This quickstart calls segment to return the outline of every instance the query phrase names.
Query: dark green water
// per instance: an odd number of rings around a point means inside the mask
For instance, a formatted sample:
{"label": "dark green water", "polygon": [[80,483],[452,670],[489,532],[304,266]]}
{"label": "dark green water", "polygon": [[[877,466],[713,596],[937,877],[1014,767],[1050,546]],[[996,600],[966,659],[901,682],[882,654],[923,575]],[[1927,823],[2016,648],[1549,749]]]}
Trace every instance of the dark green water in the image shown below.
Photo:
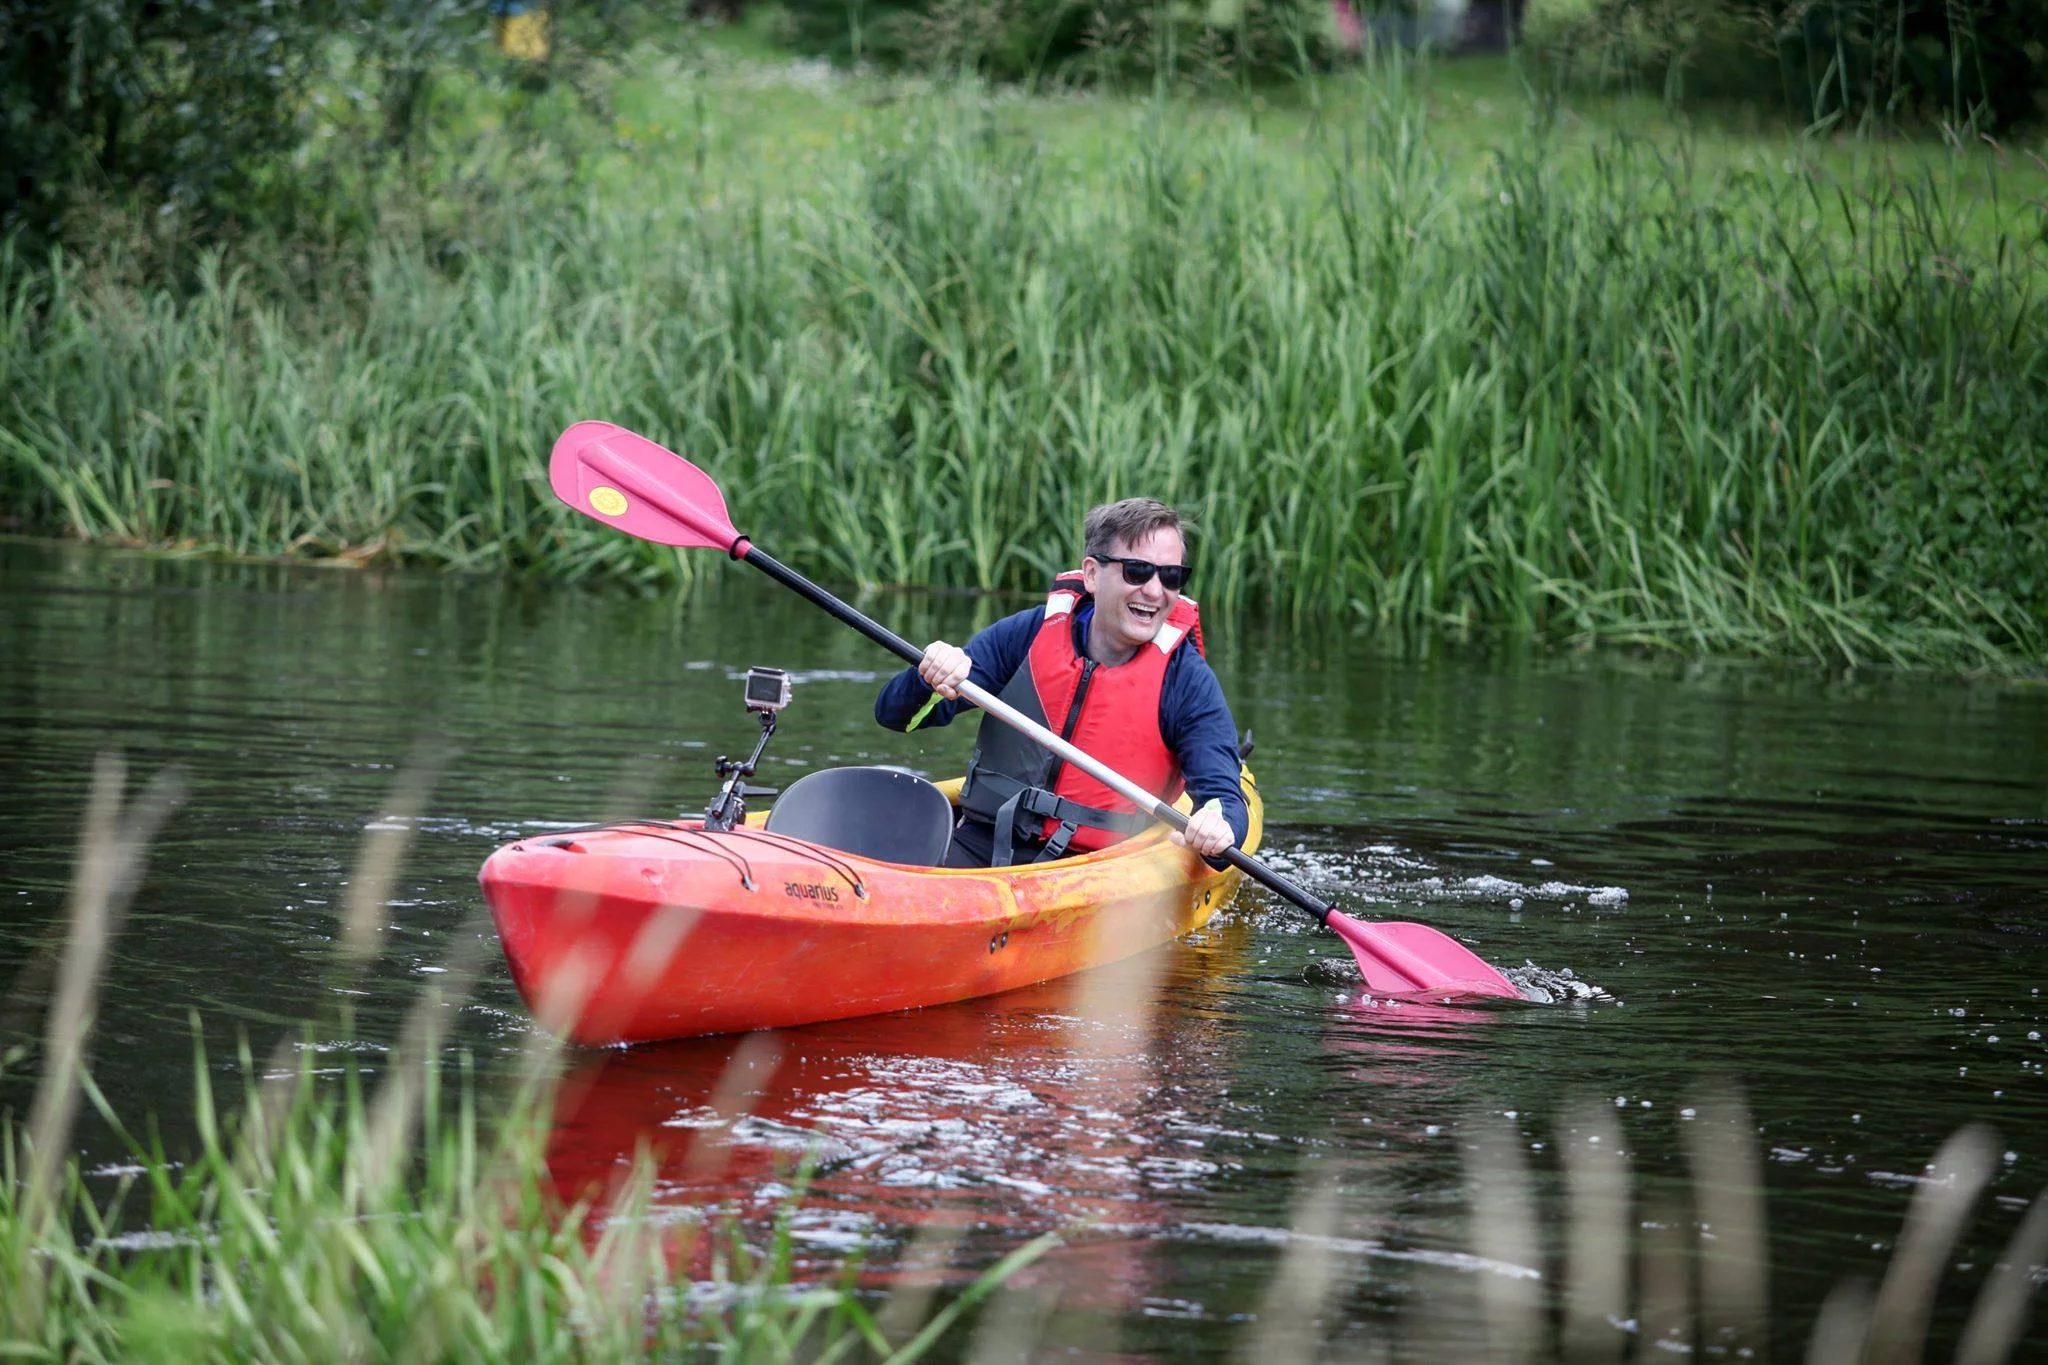
{"label": "dark green water", "polygon": [[[1460,1145],[1489,1122],[1508,1126],[1535,1174],[1544,1247],[1564,1236],[1557,1159],[1584,1102],[1613,1117],[1644,1202],[1627,1224],[1715,1222],[1715,1197],[1693,1204],[1685,1142],[1711,1078],[1736,1082],[1753,1111],[1768,1203],[1774,1355],[1794,1359],[1830,1286],[1882,1274],[1925,1162],[1961,1124],[1991,1124],[2001,1159],[1943,1278],[1935,1332],[1950,1340],[2048,1173],[2048,1047],[2040,971],[2048,941],[2048,688],[1599,658],[1392,657],[1347,630],[1211,623],[1212,658],[1257,749],[1273,854],[1355,910],[1431,921],[1506,967],[1532,962],[1565,998],[1507,1013],[1372,1010],[1317,967],[1334,949],[1299,916],[1251,891],[1201,935],[1104,975],[917,1014],[796,1030],[753,1046],[759,1093],[716,1174],[664,1167],[662,1202],[768,1211],[789,1156],[821,1140],[826,1164],[796,1220],[807,1264],[824,1273],[862,1240],[877,1280],[897,1263],[905,1229],[959,1228],[954,1264],[975,1269],[1040,1230],[1090,1220],[1029,1282],[1059,1301],[1046,1340],[1084,1353],[1217,1358],[1243,1345],[1288,1248],[1327,1252],[1333,1287],[1321,1329],[1341,1347],[1455,1359],[1471,1351],[1476,1296],[1516,1270],[1476,1259]],[[809,607],[711,558],[716,590],[685,602],[500,581],[220,566],[0,544],[0,1046],[34,1042],[93,755],[117,745],[140,773],[179,764],[192,792],[162,840],[106,981],[93,1067],[122,1111],[159,1113],[175,1147],[190,1098],[193,1012],[223,1070],[241,1031],[261,1058],[315,1019],[318,1044],[372,1067],[430,981],[454,992],[455,1037],[488,1077],[506,1073],[530,1028],[480,915],[475,869],[496,844],[556,824],[702,808],[713,756],[750,741],[736,676],[752,662],[795,669],[800,682],[764,781],[820,764],[880,760],[957,773],[972,737],[965,728],[906,740],[874,728],[868,706],[889,660]],[[576,1057],[554,1159],[566,1187],[613,1173],[642,1137],[696,1133],[738,1044],[726,1038]],[[374,973],[341,986],[330,971],[337,909],[363,836],[422,744],[446,761],[388,909],[388,945]],[[888,596],[867,605],[907,636],[960,635],[1014,604]],[[25,1107],[33,1060],[0,1082],[0,1100]],[[122,1159],[103,1132],[84,1130],[89,1164]],[[484,971],[440,971],[480,947]],[[1477,1225],[1498,1227],[1506,1205],[1486,1199]],[[345,999],[359,1036],[333,1032]],[[1298,1204],[1299,1175],[1326,1192]]]}

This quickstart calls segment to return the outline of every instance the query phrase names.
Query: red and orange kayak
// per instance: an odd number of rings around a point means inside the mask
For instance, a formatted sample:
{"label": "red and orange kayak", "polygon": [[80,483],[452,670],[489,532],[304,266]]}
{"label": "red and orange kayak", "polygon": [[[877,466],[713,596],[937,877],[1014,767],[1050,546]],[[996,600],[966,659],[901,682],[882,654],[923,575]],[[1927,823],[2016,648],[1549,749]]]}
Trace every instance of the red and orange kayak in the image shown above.
{"label": "red and orange kayak", "polygon": [[[916,1008],[1010,990],[1111,962],[1198,929],[1235,894],[1241,873],[1216,870],[1170,841],[1163,826],[1089,855],[995,870],[912,867],[856,856],[769,831],[758,814],[730,831],[706,831],[698,821],[630,823],[517,841],[494,852],[479,875],[516,983],[538,1021],[575,1042],[602,1045],[781,1027]],[[1245,851],[1257,850],[1263,810],[1249,771],[1243,777],[1251,820]],[[940,785],[956,800],[958,781]]]}

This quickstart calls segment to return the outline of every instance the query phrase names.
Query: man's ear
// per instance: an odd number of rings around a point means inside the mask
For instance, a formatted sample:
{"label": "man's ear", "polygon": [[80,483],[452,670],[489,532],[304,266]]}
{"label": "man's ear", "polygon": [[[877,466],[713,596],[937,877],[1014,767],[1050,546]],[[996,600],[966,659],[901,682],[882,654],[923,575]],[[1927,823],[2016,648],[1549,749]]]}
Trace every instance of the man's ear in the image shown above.
{"label": "man's ear", "polygon": [[1082,560],[1082,576],[1084,589],[1091,596],[1097,593],[1102,568],[1101,563],[1089,555]]}

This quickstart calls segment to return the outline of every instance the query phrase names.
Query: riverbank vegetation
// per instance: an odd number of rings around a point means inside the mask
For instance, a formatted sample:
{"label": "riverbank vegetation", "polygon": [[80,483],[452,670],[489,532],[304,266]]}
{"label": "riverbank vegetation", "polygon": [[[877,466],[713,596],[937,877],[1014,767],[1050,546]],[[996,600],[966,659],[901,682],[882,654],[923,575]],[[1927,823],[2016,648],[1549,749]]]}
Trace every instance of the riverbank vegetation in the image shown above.
{"label": "riverbank vegetation", "polygon": [[1144,96],[833,70],[638,41],[544,90],[478,66],[443,76],[398,156],[340,167],[328,202],[359,207],[283,234],[252,219],[204,244],[117,212],[79,249],[8,246],[0,262],[0,505],[14,529],[196,550],[685,580],[693,562],[580,524],[547,494],[545,449],[563,425],[595,415],[643,430],[711,471],[744,527],[783,556],[843,582],[1029,589],[1070,558],[1078,513],[1093,500],[1146,490],[1196,514],[1197,594],[1210,603],[1399,627],[1823,660],[2012,671],[2048,664],[2048,168],[2025,136],[1944,146],[1695,125],[1653,97],[1575,94],[1502,60],[1436,67],[1385,54],[1278,85],[1155,82]]}

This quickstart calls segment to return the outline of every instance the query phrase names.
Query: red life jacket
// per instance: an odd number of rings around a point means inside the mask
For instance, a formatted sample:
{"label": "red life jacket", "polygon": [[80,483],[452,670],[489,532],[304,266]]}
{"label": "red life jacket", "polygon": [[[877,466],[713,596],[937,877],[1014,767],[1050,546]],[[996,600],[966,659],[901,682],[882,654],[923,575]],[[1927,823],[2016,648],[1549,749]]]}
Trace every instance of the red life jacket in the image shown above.
{"label": "red life jacket", "polygon": [[[1000,698],[1142,787],[1171,802],[1183,791],[1182,774],[1159,729],[1160,704],[1167,667],[1174,651],[1189,639],[1202,651],[1198,605],[1192,598],[1179,597],[1151,641],[1123,664],[1108,668],[1084,656],[1074,646],[1073,614],[1087,596],[1078,570],[1057,577],[1025,663],[1003,688]],[[962,809],[995,825],[995,866],[1007,863],[1016,839],[1044,840],[1039,859],[1105,847],[1149,826],[1150,817],[1102,783],[1060,760],[1052,751],[994,719],[985,716],[960,797]]]}

